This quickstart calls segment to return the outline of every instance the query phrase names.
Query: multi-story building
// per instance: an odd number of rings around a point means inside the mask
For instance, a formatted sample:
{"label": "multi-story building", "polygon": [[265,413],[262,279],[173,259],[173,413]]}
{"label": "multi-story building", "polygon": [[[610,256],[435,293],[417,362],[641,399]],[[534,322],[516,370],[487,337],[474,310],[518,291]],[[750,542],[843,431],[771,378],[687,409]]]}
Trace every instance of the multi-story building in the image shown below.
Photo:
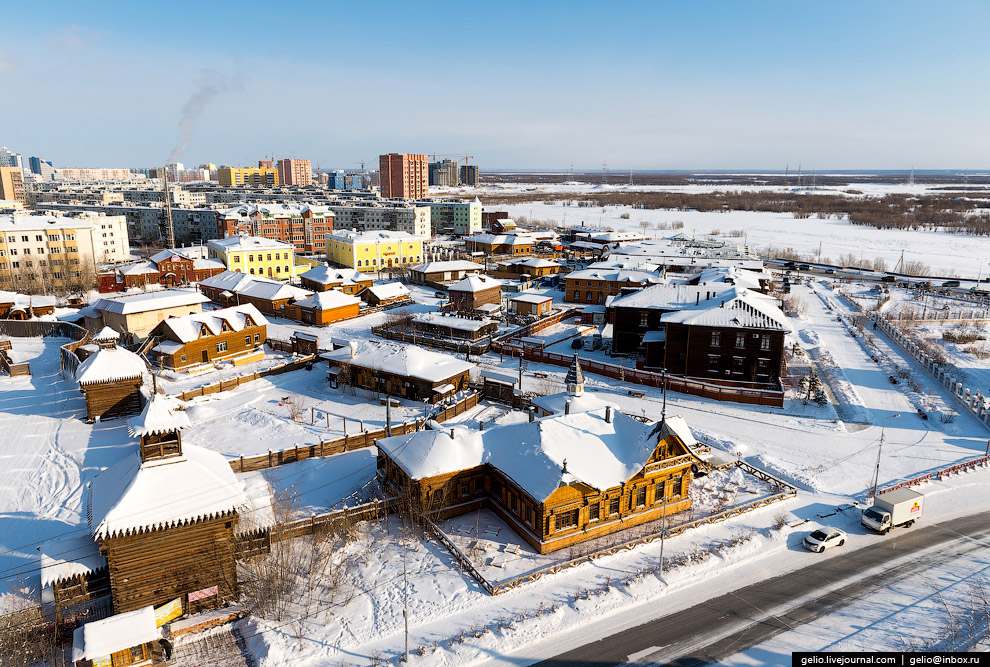
{"label": "multi-story building", "polygon": [[482,231],[482,204],[477,197],[472,201],[466,201],[455,199],[433,199],[416,202],[417,205],[429,206],[431,230],[433,234],[450,234],[462,236],[468,236]]}
{"label": "multi-story building", "polygon": [[[155,254],[147,261],[120,268],[115,274],[120,277],[115,281],[114,289],[125,286],[129,288],[137,287],[142,288],[148,285],[160,285],[168,287],[196,282],[209,278],[226,270],[225,266],[218,261],[200,258],[198,251],[203,249],[197,246],[190,252],[184,249],[166,249]],[[105,282],[101,274],[101,288]]]}
{"label": "multi-story building", "polygon": [[0,200],[7,200],[18,201],[23,204],[27,202],[23,179],[23,175],[21,167],[17,166],[2,166],[0,169]]}
{"label": "multi-story building", "polygon": [[422,261],[423,253],[423,238],[403,232],[387,231],[373,231],[359,232],[355,230],[337,230],[327,236],[327,257],[331,262],[345,267],[373,271],[393,267],[409,267]]}
{"label": "multi-story building", "polygon": [[480,182],[479,171],[479,167],[476,165],[464,165],[460,167],[460,182],[465,185],[475,186]]}
{"label": "multi-story building", "polygon": [[291,185],[308,186],[313,182],[311,164],[308,160],[285,158],[278,161],[278,167],[277,167],[280,183],[284,185]]}
{"label": "multi-story building", "polygon": [[0,147],[0,167],[15,167],[19,169],[23,169],[23,162],[21,154],[16,153],[5,147]]}
{"label": "multi-story building", "polygon": [[25,288],[32,286],[59,288],[76,284],[92,275],[94,284],[96,264],[127,261],[129,254],[129,243],[125,220],[120,216],[80,215],[72,216],[15,213],[10,215],[0,215],[0,283]]}
{"label": "multi-story building", "polygon": [[441,161],[429,163],[429,186],[455,186],[459,185],[458,170],[458,164],[456,160],[445,159]]}
{"label": "multi-story building", "polygon": [[429,195],[428,179],[428,164],[426,155],[414,154],[399,154],[393,153],[380,156],[380,179],[381,197],[386,198],[397,198],[416,199],[425,197]]}
{"label": "multi-story building", "polygon": [[258,168],[242,168],[222,167],[217,170],[219,185],[224,186],[243,186],[266,187],[278,186],[280,183],[278,170],[270,167]]}
{"label": "multi-story building", "polygon": [[254,275],[265,276],[282,280],[289,280],[295,276],[294,245],[266,238],[240,234],[229,238],[212,240],[207,243],[209,258],[222,262],[229,270]]}
{"label": "multi-story building", "polygon": [[629,291],[667,282],[658,272],[654,271],[601,268],[589,268],[568,273],[564,279],[565,301],[583,304],[605,304],[608,297],[620,295],[623,290]]}
{"label": "multi-story building", "polygon": [[29,171],[35,176],[37,180],[44,181],[53,181],[56,176],[56,171],[51,161],[46,161],[39,157],[30,157],[28,163]]}
{"label": "multi-story building", "polygon": [[130,180],[133,176],[131,170],[123,168],[60,168],[57,173],[57,177],[62,180]]}
{"label": "multi-story building", "polygon": [[[124,216],[130,238],[153,242],[160,240],[160,227],[164,214],[163,205],[139,206],[121,202],[108,204],[44,204],[43,208],[62,211],[101,213],[107,215]],[[180,207],[172,206],[172,211],[176,242],[181,244],[200,243],[217,237],[217,209],[208,206],[192,207]]]}
{"label": "multi-story building", "polygon": [[428,239],[431,235],[431,210],[429,206],[418,204],[394,202],[370,202],[358,201],[329,205],[328,208],[334,213],[334,223],[337,228],[350,229],[361,231],[387,231],[404,232]]}
{"label": "multi-story building", "polygon": [[325,236],[334,230],[334,214],[328,207],[303,205],[267,204],[243,204],[218,213],[218,238],[225,238],[242,233],[293,244],[298,251],[325,253],[326,247]]}
{"label": "multi-story building", "polygon": [[329,173],[328,187],[333,190],[345,190],[345,185],[346,173],[342,170],[336,170],[336,171]]}

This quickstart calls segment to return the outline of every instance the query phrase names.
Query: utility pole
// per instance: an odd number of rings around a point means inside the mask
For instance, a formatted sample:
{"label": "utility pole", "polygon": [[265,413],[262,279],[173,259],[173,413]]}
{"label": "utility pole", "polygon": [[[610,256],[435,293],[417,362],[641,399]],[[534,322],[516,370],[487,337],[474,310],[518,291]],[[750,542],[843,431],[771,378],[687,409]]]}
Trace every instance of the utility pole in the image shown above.
{"label": "utility pole", "polygon": [[875,471],[871,496],[875,498],[877,494],[880,467],[882,452],[882,447],[884,442],[885,424],[886,421],[891,418],[896,418],[900,416],[899,414],[894,414],[884,418],[883,417],[882,424],[881,435],[878,450],[878,456]]}
{"label": "utility pole", "polygon": [[404,662],[408,665],[409,657],[409,630],[408,595],[407,574],[406,547],[405,536],[403,536],[403,592],[404,604],[403,613],[404,621],[405,641]]}
{"label": "utility pole", "polygon": [[[662,491],[663,495],[662,520],[661,537],[660,562],[660,574],[662,579],[664,571],[664,550],[666,533],[667,517],[667,478],[664,478]],[[667,386],[666,377],[666,370],[664,366],[662,369],[662,398],[663,396],[661,419],[661,437],[663,436],[662,432],[665,424],[666,404],[666,390]]]}

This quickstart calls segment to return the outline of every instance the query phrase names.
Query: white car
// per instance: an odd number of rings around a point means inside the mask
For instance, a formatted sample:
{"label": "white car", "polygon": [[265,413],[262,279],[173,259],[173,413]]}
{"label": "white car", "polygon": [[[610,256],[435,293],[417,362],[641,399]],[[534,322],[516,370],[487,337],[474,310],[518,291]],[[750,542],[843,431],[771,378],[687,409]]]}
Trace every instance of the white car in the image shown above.
{"label": "white car", "polygon": [[829,527],[824,527],[813,532],[803,539],[803,546],[811,551],[821,553],[826,549],[831,547],[844,545],[848,537],[846,533],[840,529]]}

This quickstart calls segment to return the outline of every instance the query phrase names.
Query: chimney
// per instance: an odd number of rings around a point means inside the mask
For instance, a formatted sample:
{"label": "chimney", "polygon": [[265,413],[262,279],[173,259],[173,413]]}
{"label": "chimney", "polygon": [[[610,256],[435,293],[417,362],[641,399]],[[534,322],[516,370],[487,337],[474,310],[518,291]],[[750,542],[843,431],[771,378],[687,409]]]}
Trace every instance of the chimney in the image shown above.
{"label": "chimney", "polygon": [[724,301],[723,299],[720,303],[720,308],[724,308]]}
{"label": "chimney", "polygon": [[532,406],[529,409],[529,422],[534,422],[535,420],[535,410]]}
{"label": "chimney", "polygon": [[699,305],[700,301],[700,290],[697,294],[696,292],[696,305]]}
{"label": "chimney", "polygon": [[606,406],[605,417],[606,424],[607,423],[611,423],[612,419],[612,410],[611,406]]}
{"label": "chimney", "polygon": [[569,416],[570,412],[571,401],[567,400],[565,403],[564,410],[564,414]]}

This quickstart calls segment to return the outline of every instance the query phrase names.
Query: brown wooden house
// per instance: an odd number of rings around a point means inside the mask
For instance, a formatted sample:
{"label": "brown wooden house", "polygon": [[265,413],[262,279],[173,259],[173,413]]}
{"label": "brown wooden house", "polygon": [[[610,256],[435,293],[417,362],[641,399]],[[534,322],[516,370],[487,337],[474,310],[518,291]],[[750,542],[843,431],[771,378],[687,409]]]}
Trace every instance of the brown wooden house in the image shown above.
{"label": "brown wooden house", "polygon": [[179,600],[184,614],[217,607],[238,596],[234,557],[235,533],[239,519],[239,509],[247,503],[242,486],[221,454],[193,446],[182,446],[180,430],[189,421],[175,400],[156,393],[139,416],[129,422],[130,431],[140,439],[140,449],[98,475],[90,486],[88,497],[89,528],[107,562],[114,610],[117,614]]}
{"label": "brown wooden house", "polygon": [[378,476],[384,488],[403,495],[415,509],[437,519],[487,507],[496,513],[539,553],[546,553],[691,508],[689,493],[693,465],[699,461],[691,449],[695,442],[683,418],[675,417],[649,425],[607,408],[600,410],[553,416],[476,431],[461,427],[424,431],[378,440]]}
{"label": "brown wooden house", "polygon": [[575,303],[604,305],[608,296],[617,296],[626,291],[645,288],[665,282],[658,272],[649,271],[603,268],[590,268],[569,273],[564,278],[565,301]]}
{"label": "brown wooden house", "polygon": [[323,263],[299,275],[302,287],[315,292],[323,292],[329,290],[336,290],[351,295],[356,295],[363,290],[372,286],[373,282],[371,277],[355,269],[343,268],[333,268]]}
{"label": "brown wooden house", "polygon": [[498,262],[491,274],[497,278],[503,278],[513,280],[527,279],[555,275],[561,271],[562,265],[554,261],[542,258],[532,257],[528,258],[515,258]]}
{"label": "brown wooden house", "polygon": [[366,289],[360,293],[360,298],[370,306],[374,307],[392,305],[411,301],[410,291],[401,283],[395,282],[378,285],[375,285]]}
{"label": "brown wooden house", "polygon": [[197,253],[177,249],[177,250],[161,250],[145,262],[121,268],[115,287],[121,286],[142,288],[148,285],[160,285],[168,287],[198,282],[223,272],[227,269],[221,262],[197,257]]}
{"label": "brown wooden house", "polygon": [[235,364],[258,360],[263,357],[268,322],[253,304],[246,304],[227,308],[167,319],[160,323],[150,334],[160,340],[151,350],[154,363],[172,369],[183,369],[199,364],[213,363],[223,360],[232,360]]}
{"label": "brown wooden house", "polygon": [[414,316],[411,322],[411,328],[416,335],[426,338],[432,338],[476,343],[487,339],[496,334],[499,324],[495,320],[466,318],[446,315],[435,312],[429,312]]}
{"label": "brown wooden house", "polygon": [[469,275],[482,273],[485,268],[482,264],[464,260],[451,260],[447,261],[433,261],[410,267],[409,271],[410,281],[415,284],[424,284],[445,285],[458,282]]}
{"label": "brown wooden house", "polygon": [[451,310],[462,312],[473,312],[483,305],[492,304],[497,306],[501,304],[501,290],[502,282],[491,277],[480,275],[472,275],[449,287],[448,291]]}
{"label": "brown wooden house", "polygon": [[530,315],[540,317],[547,314],[552,310],[553,304],[553,297],[544,295],[532,294],[521,294],[510,297],[510,310],[520,315]]}
{"label": "brown wooden house", "polygon": [[310,296],[312,292],[270,278],[233,271],[226,271],[200,282],[198,286],[200,291],[213,302],[223,307],[252,304],[264,315],[292,318],[292,303]]}
{"label": "brown wooden house", "polygon": [[53,314],[56,303],[56,297],[45,295],[27,295],[4,291],[0,291],[0,319],[25,320],[40,316]]}
{"label": "brown wooden house", "polygon": [[334,290],[317,292],[293,304],[294,313],[293,318],[300,322],[317,326],[325,326],[335,322],[358,316],[361,303],[360,299],[340,291]]}
{"label": "brown wooden house", "polygon": [[385,341],[372,340],[354,343],[320,355],[330,363],[329,378],[332,387],[351,386],[413,400],[427,400],[435,402],[468,387],[469,374],[474,364],[452,356],[413,346],[408,346]]}
{"label": "brown wooden house", "polygon": [[72,663],[75,667],[141,667],[153,665],[154,649],[160,637],[154,608],[149,605],[129,612],[117,614],[100,620],[91,621],[76,629],[73,634]]}
{"label": "brown wooden house", "polygon": [[141,388],[146,365],[143,359],[126,349],[117,346],[116,338],[104,338],[95,343],[78,346],[75,351],[82,360],[75,371],[75,378],[85,398],[87,411],[87,420],[91,420],[138,413],[141,408]]}

